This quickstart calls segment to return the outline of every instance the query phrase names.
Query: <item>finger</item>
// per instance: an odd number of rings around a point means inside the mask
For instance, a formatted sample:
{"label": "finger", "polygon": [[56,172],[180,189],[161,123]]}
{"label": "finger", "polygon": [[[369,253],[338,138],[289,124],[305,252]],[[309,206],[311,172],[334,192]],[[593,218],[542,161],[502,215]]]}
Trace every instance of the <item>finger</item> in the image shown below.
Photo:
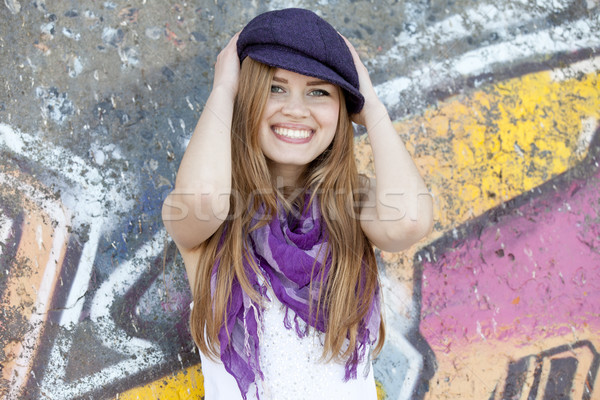
{"label": "finger", "polygon": [[355,48],[349,40],[343,35],[338,32],[345,42],[351,53],[354,59],[356,60],[357,58],[360,59],[360,58],[358,55],[358,53]]}
{"label": "finger", "polygon": [[241,30],[237,32],[236,32],[231,38],[229,42],[229,44],[231,44],[236,43],[238,39],[241,32]]}
{"label": "finger", "polygon": [[235,52],[235,56],[237,56],[237,41],[239,37],[241,31],[239,31],[231,37],[228,43],[220,52],[217,57],[217,62],[220,58],[224,58],[233,57]]}
{"label": "finger", "polygon": [[237,49],[237,42],[239,35],[239,33],[236,33],[236,34],[232,36],[227,44],[222,50],[223,51],[232,51],[233,49]]}

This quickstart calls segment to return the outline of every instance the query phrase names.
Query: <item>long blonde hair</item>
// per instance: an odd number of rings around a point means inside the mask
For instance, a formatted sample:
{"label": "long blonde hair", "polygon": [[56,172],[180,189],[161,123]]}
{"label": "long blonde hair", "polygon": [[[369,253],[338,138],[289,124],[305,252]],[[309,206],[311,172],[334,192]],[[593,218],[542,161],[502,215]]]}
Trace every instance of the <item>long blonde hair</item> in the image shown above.
{"label": "long blonde hair", "polygon": [[[250,284],[243,265],[243,259],[261,276],[258,266],[245,245],[253,216],[260,210],[268,216],[275,216],[278,201],[288,202],[282,192],[277,188],[269,169],[269,164],[260,147],[258,133],[260,118],[269,95],[275,69],[246,57],[242,64],[238,92],[235,100],[231,134],[232,158],[232,189],[228,218],[213,235],[199,246],[200,253],[191,322],[192,336],[202,352],[212,358],[219,358],[219,331],[226,322],[227,308],[232,286],[236,280],[253,301],[261,304],[261,297]],[[330,146],[306,167],[300,182],[304,188],[310,188],[311,200],[317,199],[328,231],[329,249],[332,263],[329,275],[318,296],[316,309],[310,312],[318,314],[327,310],[323,358],[347,361],[355,348],[358,328],[369,311],[379,285],[377,267],[372,247],[360,226],[359,215],[364,186],[360,184],[353,151],[353,131],[343,97],[340,95],[340,109],[337,130]],[[374,350],[377,355],[383,344],[385,331],[383,321],[380,325],[378,343]],[[211,277],[217,264],[215,287],[211,292]],[[347,337],[349,341],[348,347],[343,347]]]}

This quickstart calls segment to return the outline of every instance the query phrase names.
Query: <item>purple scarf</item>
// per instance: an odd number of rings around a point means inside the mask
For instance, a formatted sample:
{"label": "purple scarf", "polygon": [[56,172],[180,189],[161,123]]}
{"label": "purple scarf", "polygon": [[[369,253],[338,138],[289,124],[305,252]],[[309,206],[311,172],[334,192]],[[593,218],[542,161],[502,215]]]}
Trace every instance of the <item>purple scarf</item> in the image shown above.
{"label": "purple scarf", "polygon": [[[299,337],[305,337],[309,326],[325,333],[326,311],[319,312],[318,318],[314,318],[321,282],[326,285],[331,263],[331,257],[324,258],[327,248],[327,231],[322,218],[316,197],[309,207],[305,207],[300,216],[284,212],[283,207],[279,207],[279,213],[268,224],[251,232],[249,236],[249,248],[265,278],[270,284],[276,297],[286,308],[284,324],[287,329],[294,328]],[[262,308],[250,300],[237,281],[233,282],[230,302],[227,309],[227,329],[231,334],[231,341],[224,326],[219,333],[220,351],[221,359],[226,369],[236,380],[244,399],[252,383],[264,379],[259,363],[259,339],[261,332]],[[380,322],[380,312],[379,291],[377,290],[369,312],[359,326],[356,348],[347,362],[345,368],[345,380],[355,379],[357,374],[357,365],[365,359],[366,350],[376,341]],[[244,263],[247,275],[254,288],[267,298],[267,287],[260,283],[257,276],[251,267]],[[313,314],[309,313],[309,299],[313,299]],[[294,312],[293,326],[288,314],[290,309]],[[212,286],[213,290],[218,266],[214,269]],[[305,322],[306,330],[302,329],[298,317]],[[308,292],[312,288],[312,297]]]}

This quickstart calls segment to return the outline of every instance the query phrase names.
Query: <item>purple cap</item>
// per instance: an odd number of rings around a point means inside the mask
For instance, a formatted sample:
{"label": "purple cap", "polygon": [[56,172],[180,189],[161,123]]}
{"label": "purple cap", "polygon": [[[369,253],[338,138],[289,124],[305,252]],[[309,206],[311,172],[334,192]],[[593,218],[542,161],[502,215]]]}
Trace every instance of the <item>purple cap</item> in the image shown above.
{"label": "purple cap", "polygon": [[254,60],[271,66],[318,78],[340,86],[344,92],[348,112],[352,114],[360,112],[365,101],[359,90],[359,81],[352,55],[344,40],[331,25],[310,10],[290,8],[263,13],[251,20],[242,31],[238,39],[237,50],[241,62],[248,56]]}

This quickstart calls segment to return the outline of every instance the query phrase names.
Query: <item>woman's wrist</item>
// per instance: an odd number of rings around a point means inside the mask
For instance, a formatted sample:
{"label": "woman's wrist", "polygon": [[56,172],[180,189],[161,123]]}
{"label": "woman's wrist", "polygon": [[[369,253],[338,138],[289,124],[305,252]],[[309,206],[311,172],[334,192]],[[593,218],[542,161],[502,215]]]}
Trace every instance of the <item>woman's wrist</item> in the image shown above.
{"label": "woman's wrist", "polygon": [[382,123],[389,119],[388,111],[383,103],[377,99],[376,101],[369,103],[365,103],[363,110],[364,115],[363,120],[368,133]]}
{"label": "woman's wrist", "polygon": [[237,85],[233,85],[226,83],[214,84],[210,95],[211,97],[215,96],[223,100],[229,100],[233,102],[237,93]]}

